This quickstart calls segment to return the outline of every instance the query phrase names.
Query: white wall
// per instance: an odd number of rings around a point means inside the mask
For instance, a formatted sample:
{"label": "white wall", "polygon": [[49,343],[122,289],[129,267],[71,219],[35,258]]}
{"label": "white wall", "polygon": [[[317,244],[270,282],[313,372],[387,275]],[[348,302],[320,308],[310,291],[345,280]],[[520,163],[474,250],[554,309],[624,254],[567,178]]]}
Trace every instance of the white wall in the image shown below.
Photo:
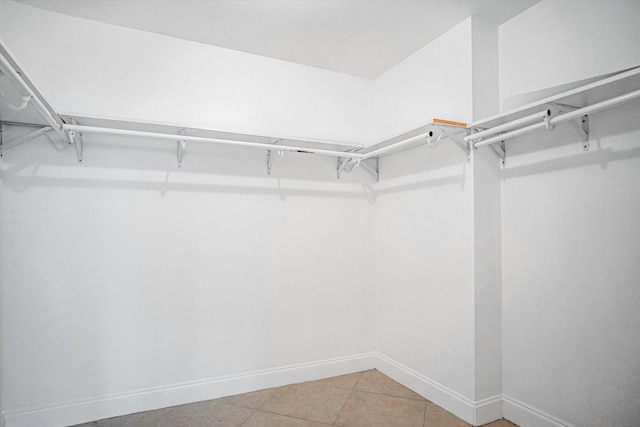
{"label": "white wall", "polygon": [[155,34],[75,18],[3,0],[0,4],[0,36],[44,96],[57,111],[171,123],[187,126],[266,135],[308,137],[360,143],[367,143],[371,135],[369,128],[372,108],[371,81],[333,72]]}
{"label": "white wall", "polygon": [[373,116],[373,125],[376,140],[383,140],[413,129],[432,121],[434,117],[443,119],[463,122],[470,121],[472,117],[471,92],[472,88],[471,73],[471,19],[469,18],[383,74],[373,82],[374,105]]}
{"label": "white wall", "polygon": [[[640,364],[637,357],[640,353],[639,276],[640,231],[639,164],[640,148],[639,102],[590,115],[591,151],[585,153],[576,134],[570,126],[564,125],[549,133],[540,132],[508,142],[507,166],[503,173],[502,213],[503,289],[503,389],[505,397],[505,416],[524,426],[555,426],[557,422],[578,426],[637,426],[640,419]],[[640,64],[640,32],[636,22],[640,12],[640,2],[565,2],[543,1],[500,27],[500,73],[502,94],[513,94],[581,79]]]}
{"label": "white wall", "polygon": [[452,144],[442,145],[432,151],[422,147],[384,159],[375,214],[375,226],[377,242],[376,270],[377,292],[377,347],[378,351],[467,398],[474,397],[473,340],[473,239],[469,238],[473,231],[472,215],[473,211],[471,181],[464,154]]}
{"label": "white wall", "polygon": [[[471,173],[464,153],[451,142],[444,143],[432,150],[425,146],[380,159],[381,174],[375,211],[377,295],[377,348],[381,353],[466,398],[474,399],[473,244],[473,196]],[[397,132],[431,121],[434,116],[452,120],[466,120],[471,114],[471,18],[456,27],[383,75],[375,82],[376,114],[381,134]]]}
{"label": "white wall", "polygon": [[543,0],[500,26],[500,93],[501,99],[515,95],[573,82],[640,65],[640,50],[637,45],[640,38],[640,27],[637,22],[640,11],[640,2],[633,0],[610,1],[606,0],[575,0],[571,1]]}
{"label": "white wall", "polygon": [[[509,165],[504,175],[503,196],[503,366],[504,394],[575,426],[636,426],[640,417],[640,361],[640,336],[637,332],[640,326],[640,290],[638,286],[640,243],[640,127],[637,120],[640,102],[590,116],[592,151],[584,154],[579,140],[571,127],[558,128],[553,134],[537,134],[509,144]],[[536,425],[517,418],[527,414],[504,414],[522,425]]]}
{"label": "white wall", "polygon": [[[360,169],[336,181],[335,159],[291,153],[274,164],[272,177],[266,175],[266,152],[188,144],[182,170],[176,167],[175,144],[87,135],[85,139],[85,164],[78,166],[72,149],[59,154],[42,138],[13,149],[3,157],[0,214],[0,288],[0,357],[3,411],[12,425],[62,425],[232,393],[235,388],[207,382],[234,376],[244,385],[237,392],[277,385],[251,373],[304,365],[280,375],[280,381],[295,382],[339,373],[336,369],[371,369],[357,357],[375,350],[373,275],[369,265],[373,256],[371,178]],[[74,19],[9,2],[0,2],[0,36],[55,109],[265,134],[290,135],[364,142],[371,105],[371,81],[161,36]],[[356,357],[355,362],[323,363],[327,360]],[[305,370],[306,365],[321,362],[314,371]]]}
{"label": "white wall", "polygon": [[[11,412],[148,389],[360,354],[374,350],[374,303],[369,260],[373,257],[373,241],[370,237],[372,203],[360,183],[337,182],[332,160],[294,154],[275,164],[272,177],[266,177],[265,153],[242,150],[218,150],[192,145],[182,170],[177,171],[172,149],[136,142],[93,138],[86,146],[85,166],[76,166],[74,152],[56,153],[44,139],[12,149],[3,159],[0,217],[2,264],[2,305],[3,410]],[[147,408],[128,407],[130,412]],[[256,382],[255,389],[268,385]],[[61,420],[48,420],[53,426]]]}
{"label": "white wall", "polygon": [[[500,200],[501,192],[500,169],[497,155],[490,149],[473,151],[473,179],[474,205],[473,220],[474,268],[475,384],[474,400],[489,399],[498,399],[502,392],[501,363],[501,254],[500,242],[501,236]],[[474,16],[472,20],[473,111],[474,121],[498,113],[499,82],[498,69],[499,56],[498,49],[498,25]],[[494,404],[488,417],[482,420],[488,422],[501,416],[498,404]]]}

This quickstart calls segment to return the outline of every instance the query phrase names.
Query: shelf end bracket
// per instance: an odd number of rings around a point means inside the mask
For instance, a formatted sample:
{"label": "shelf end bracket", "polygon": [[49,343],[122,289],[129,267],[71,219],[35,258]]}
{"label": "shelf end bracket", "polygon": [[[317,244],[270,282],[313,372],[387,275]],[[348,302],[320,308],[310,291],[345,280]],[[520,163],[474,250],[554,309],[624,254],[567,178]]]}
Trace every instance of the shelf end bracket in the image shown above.
{"label": "shelf end bracket", "polygon": [[360,162],[360,166],[374,178],[375,182],[379,182],[379,156],[374,158],[364,159]]}
{"label": "shelf end bracket", "polygon": [[570,123],[582,139],[582,143],[584,151],[590,151],[589,132],[589,119],[588,115],[584,115],[579,119],[570,121]]}
{"label": "shelf end bracket", "polygon": [[501,160],[501,166],[504,167],[506,163],[506,144],[504,140],[497,144],[491,144],[492,149],[497,153]]}
{"label": "shelf end bracket", "polygon": [[[68,133],[69,139],[69,143],[74,145],[75,147],[77,158],[77,162],[82,165],[83,159],[83,144],[82,133],[76,132],[71,129]],[[76,125],[78,124],[75,118],[71,118],[72,125]]]}
{"label": "shelf end bracket", "polygon": [[[469,144],[465,143],[464,140],[458,137],[459,133],[455,134],[451,132],[444,126],[435,125],[445,137],[447,137],[452,141],[466,154],[467,158],[467,163],[471,162],[471,150]],[[464,133],[467,133],[466,129]]]}
{"label": "shelf end bracket", "polygon": [[[183,160],[184,151],[186,147],[186,140],[180,140],[178,141],[177,142],[177,164],[178,168],[181,168]],[[185,129],[181,129],[180,133],[178,133],[182,136],[186,135],[185,134]]]}

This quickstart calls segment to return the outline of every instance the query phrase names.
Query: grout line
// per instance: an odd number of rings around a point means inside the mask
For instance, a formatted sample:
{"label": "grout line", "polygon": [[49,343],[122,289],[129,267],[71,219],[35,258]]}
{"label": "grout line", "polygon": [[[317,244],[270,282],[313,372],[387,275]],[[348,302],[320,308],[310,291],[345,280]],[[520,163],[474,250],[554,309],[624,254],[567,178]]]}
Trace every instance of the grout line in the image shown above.
{"label": "grout line", "polygon": [[346,405],[351,398],[354,393],[354,391],[356,390],[352,389],[351,390],[340,410],[336,416],[336,417],[331,425],[335,426],[338,424],[336,424],[338,420]]}
{"label": "grout line", "polygon": [[354,388],[353,390],[356,391],[371,394],[390,397],[399,398],[413,401],[424,402],[429,401],[429,400],[423,397],[418,395],[420,397],[416,398],[404,396],[401,396],[393,394],[387,394],[379,392],[370,391],[364,390],[358,390]]}
{"label": "grout line", "polygon": [[353,390],[355,390],[360,381],[362,377],[366,371],[362,371],[361,373],[360,371],[360,377],[359,375],[358,379],[354,385],[352,389]]}
{"label": "grout line", "polygon": [[423,427],[426,427],[426,418],[427,406],[428,406],[425,401],[425,405],[423,415],[423,424],[422,422]]}
{"label": "grout line", "polygon": [[256,413],[261,412],[274,415],[290,418],[301,420],[309,422],[317,423],[325,425],[332,426],[333,424],[326,423],[321,421],[314,420],[293,415],[288,415],[271,411],[267,410],[256,410]]}
{"label": "grout line", "polygon": [[[167,416],[172,413],[176,410],[176,407],[174,405],[173,409],[168,410],[165,414],[153,420],[149,420],[151,421],[147,424],[146,423],[146,427],[151,427],[157,422],[161,419]],[[154,411],[159,411],[163,409],[169,409],[167,408],[161,408]]]}
{"label": "grout line", "polygon": [[253,410],[252,414],[243,422],[240,425],[240,427],[241,427],[247,423],[257,412],[257,410]]}
{"label": "grout line", "polygon": [[[418,398],[409,397],[366,390],[358,390],[357,388],[364,375],[367,371],[362,371],[353,374],[359,374],[358,378],[354,385],[350,388],[336,386],[322,385],[330,388],[334,388],[340,390],[349,390],[349,394],[345,400],[341,408],[332,423],[327,423],[292,415],[279,413],[263,409],[263,408],[273,397],[277,391],[287,387],[306,384],[311,385],[323,380],[310,381],[286,386],[282,386],[258,390],[256,392],[271,390],[269,396],[256,408],[247,407],[236,403],[224,402],[219,403],[236,407],[252,411],[251,415],[244,421],[242,422],[241,426],[246,425],[249,420],[259,412],[262,412],[274,415],[287,417],[307,421],[314,422],[330,426],[337,426],[337,422],[348,402],[353,396],[357,392],[374,395],[396,398],[417,402],[421,402],[424,404],[423,423],[423,427],[426,420],[426,413],[428,400],[418,395]],[[177,406],[157,418],[149,419],[143,426],[150,427],[176,410]],[[223,398],[211,399],[202,402],[214,402]],[[185,405],[193,405],[201,402],[194,402]],[[166,408],[149,411],[152,412],[159,411]],[[132,416],[136,414],[130,414],[127,416]],[[249,394],[253,392],[239,394]]]}

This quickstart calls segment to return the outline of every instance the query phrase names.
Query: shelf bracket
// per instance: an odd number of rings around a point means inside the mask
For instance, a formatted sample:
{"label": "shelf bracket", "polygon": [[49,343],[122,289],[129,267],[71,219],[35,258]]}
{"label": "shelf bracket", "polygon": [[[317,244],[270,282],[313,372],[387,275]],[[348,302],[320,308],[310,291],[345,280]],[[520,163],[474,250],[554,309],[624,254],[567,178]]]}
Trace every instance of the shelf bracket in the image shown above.
{"label": "shelf bracket", "polygon": [[[186,140],[180,140],[178,141],[177,142],[177,164],[178,168],[181,168],[183,160],[184,151],[186,147]],[[178,133],[182,136],[186,135],[185,134],[185,129],[181,129],[180,133]]]}
{"label": "shelf bracket", "polygon": [[492,149],[497,153],[501,160],[501,166],[504,167],[506,163],[506,145],[505,141],[502,141],[498,144],[491,144]]}
{"label": "shelf bracket", "polygon": [[584,151],[590,151],[589,132],[589,119],[588,115],[583,115],[580,119],[574,120],[569,122],[579,135],[582,139],[582,143]]}
{"label": "shelf bracket", "polygon": [[[434,125],[444,136],[449,138],[453,142],[466,154],[467,158],[467,163],[471,162],[471,150],[469,144],[465,143],[463,139],[459,138],[458,135],[451,132],[444,126]],[[465,129],[464,133],[466,134],[467,132]]]}
{"label": "shelf bracket", "polygon": [[347,166],[351,163],[352,163],[352,159],[350,158],[345,158],[337,157],[336,175],[337,179],[341,179],[341,173],[346,169],[348,173],[353,167],[353,163],[347,170]]}
{"label": "shelf bracket", "polygon": [[365,159],[360,162],[360,166],[374,178],[375,182],[379,182],[379,156],[374,158]]}
{"label": "shelf bracket", "polygon": [[[78,133],[72,130],[68,132],[69,139],[69,143],[74,145],[75,147],[77,158],[77,162],[82,165],[83,159],[83,144],[82,133]],[[77,125],[75,118],[71,118],[72,125]]]}
{"label": "shelf bracket", "polygon": [[364,159],[345,158],[337,157],[337,178],[340,179],[343,171],[350,172],[354,167],[358,167],[360,166],[368,173],[378,182],[379,180],[379,157]]}
{"label": "shelf bracket", "polygon": [[[275,157],[272,152],[274,150],[268,150],[267,153],[267,163],[266,161],[267,169],[267,175],[271,175],[272,166],[274,162],[275,158]],[[284,150],[277,150],[277,157],[281,159],[284,157]],[[273,143],[275,144],[281,141],[282,140],[277,141]]]}

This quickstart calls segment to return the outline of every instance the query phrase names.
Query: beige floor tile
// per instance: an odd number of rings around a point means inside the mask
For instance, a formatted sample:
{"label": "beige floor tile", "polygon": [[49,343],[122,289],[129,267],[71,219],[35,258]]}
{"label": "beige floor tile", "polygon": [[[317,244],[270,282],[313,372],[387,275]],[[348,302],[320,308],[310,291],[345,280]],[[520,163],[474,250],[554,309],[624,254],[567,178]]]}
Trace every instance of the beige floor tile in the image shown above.
{"label": "beige floor tile", "polygon": [[266,389],[253,392],[237,395],[216,399],[215,402],[220,403],[228,404],[250,409],[259,409],[268,399],[276,389]]}
{"label": "beige floor tile", "polygon": [[469,424],[440,407],[428,401],[426,403],[426,410],[424,423],[424,427],[470,427],[470,424]]}
{"label": "beige floor tile", "polygon": [[153,422],[166,415],[174,409],[172,408],[165,408],[152,411],[148,411],[117,417],[110,418],[74,426],[75,427],[144,427],[151,426]]}
{"label": "beige floor tile", "polygon": [[392,396],[403,397],[419,400],[425,400],[421,396],[376,370],[371,370],[363,373],[355,387],[355,390]]}
{"label": "beige floor tile", "polygon": [[413,399],[354,391],[341,412],[335,424],[336,426],[351,427],[386,427],[390,426],[399,427],[422,427],[425,409],[425,401],[420,401]]}
{"label": "beige floor tile", "polygon": [[[347,427],[367,426],[420,427],[470,427],[470,425],[376,370],[372,370],[305,383],[232,396],[219,399],[140,413],[81,424],[73,427],[211,427],[215,426],[270,427],[317,427],[331,425]],[[506,420],[499,420],[482,427],[519,427]]]}
{"label": "beige floor tile", "polygon": [[358,373],[350,374],[328,378],[327,379],[319,380],[314,383],[321,384],[327,386],[348,389],[353,389],[362,375],[362,371]]}
{"label": "beige floor tile", "polygon": [[311,383],[305,383],[278,388],[262,407],[263,411],[330,424],[334,422],[339,413],[350,394],[348,390]]}
{"label": "beige floor tile", "polygon": [[258,411],[241,427],[326,427],[332,424],[327,424],[295,418],[259,411]]}
{"label": "beige floor tile", "polygon": [[237,427],[241,425],[253,414],[253,410],[225,404],[217,403],[214,401],[207,401],[192,404],[179,406],[169,413],[152,424],[155,427],[217,427]]}
{"label": "beige floor tile", "polygon": [[484,425],[482,426],[484,427],[518,427],[518,426],[505,419],[503,419]]}

